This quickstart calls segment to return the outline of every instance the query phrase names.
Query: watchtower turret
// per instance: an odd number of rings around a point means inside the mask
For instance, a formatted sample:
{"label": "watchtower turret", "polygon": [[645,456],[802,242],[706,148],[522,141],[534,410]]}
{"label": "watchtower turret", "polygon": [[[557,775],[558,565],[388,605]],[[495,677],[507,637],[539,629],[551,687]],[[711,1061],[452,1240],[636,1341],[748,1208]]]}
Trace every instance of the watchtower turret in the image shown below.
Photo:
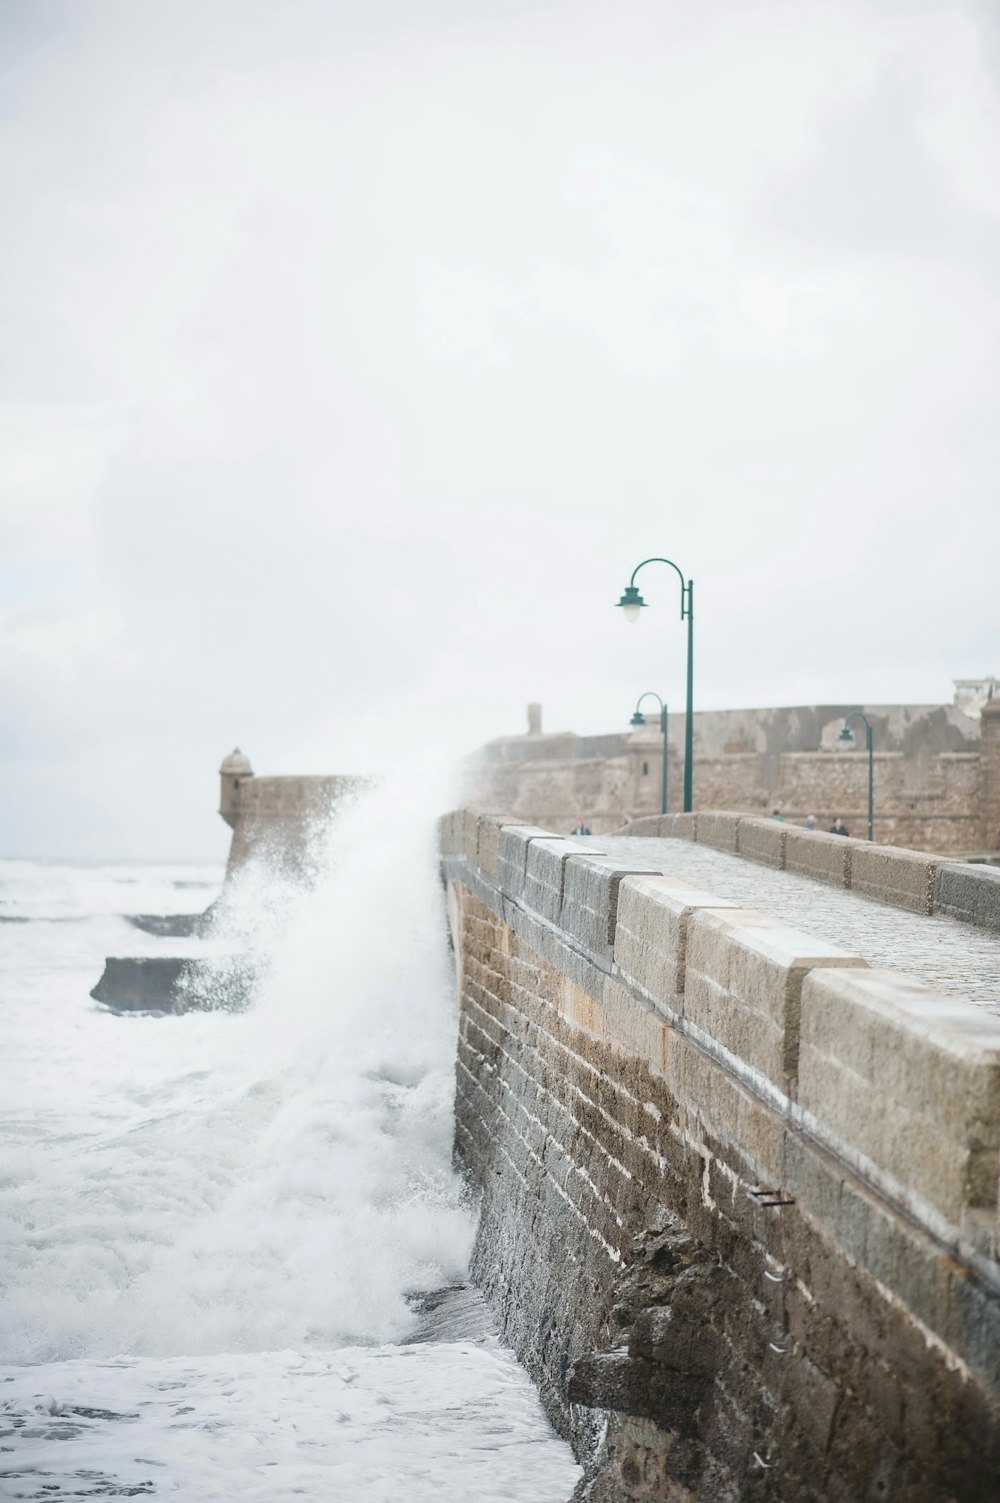
{"label": "watchtower turret", "polygon": [[240,811],[240,788],[243,781],[253,776],[253,771],[249,759],[237,748],[224,758],[220,767],[220,815],[231,827],[235,828]]}

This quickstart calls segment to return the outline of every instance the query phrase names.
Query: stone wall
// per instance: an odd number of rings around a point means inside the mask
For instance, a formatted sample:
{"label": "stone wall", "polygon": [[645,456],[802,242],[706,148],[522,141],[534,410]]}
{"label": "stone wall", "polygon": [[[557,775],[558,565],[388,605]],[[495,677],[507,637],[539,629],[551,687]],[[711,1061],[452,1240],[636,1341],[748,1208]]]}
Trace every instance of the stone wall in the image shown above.
{"label": "stone wall", "polygon": [[244,776],[229,798],[229,808],[222,813],[233,828],[227,867],[227,876],[254,857],[266,860],[272,868],[298,875],[308,868],[314,836],[324,828],[334,806],[365,785],[363,779],[346,776],[260,776]]}
{"label": "stone wall", "polygon": [[[641,859],[624,864],[539,829],[521,829],[466,812],[445,817],[441,832],[461,999],[456,1142],[458,1157],[482,1199],[474,1272],[539,1386],[549,1413],[585,1462],[590,1503],[661,1498],[718,1503],[753,1498],[842,1503],[886,1498],[914,1503],[982,1503],[995,1497],[1000,1455],[1000,1268],[997,1263],[1000,1168],[1000,1020],[709,894],[692,890]],[[737,816],[698,816],[703,836],[735,849]],[[897,874],[890,852],[863,879],[917,888],[928,876]],[[764,824],[759,845],[794,842],[800,834]],[[974,869],[941,866],[970,882],[991,880]]]}
{"label": "stone wall", "polygon": [[[867,757],[862,743],[847,748],[837,739],[850,705],[767,710],[698,712],[695,716],[695,808],[737,809],[757,815],[779,808],[787,820],[799,823],[812,813],[825,829],[839,815],[855,833],[865,833],[867,814]],[[873,707],[866,710],[874,726],[875,840],[948,854],[1000,852],[1000,732],[992,754],[980,755],[980,720],[951,706]],[[660,811],[662,743],[657,720],[630,734],[587,738],[568,735],[509,737],[491,743],[477,755],[470,778],[470,797],[478,806],[560,831],[569,831],[580,814],[595,833],[604,833],[628,820]],[[682,808],[684,715],[670,717],[668,772],[668,810]]]}

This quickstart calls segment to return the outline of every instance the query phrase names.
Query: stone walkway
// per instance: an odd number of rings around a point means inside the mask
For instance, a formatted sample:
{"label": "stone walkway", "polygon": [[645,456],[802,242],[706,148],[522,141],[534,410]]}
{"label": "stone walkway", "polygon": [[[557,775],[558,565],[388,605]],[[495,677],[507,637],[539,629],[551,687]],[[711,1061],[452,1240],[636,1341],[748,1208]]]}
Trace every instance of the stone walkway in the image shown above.
{"label": "stone walkway", "polygon": [[705,845],[665,838],[594,836],[593,847],[619,859],[660,866],[664,873],[685,879],[715,895],[774,916],[791,925],[863,957],[870,965],[908,973],[944,992],[956,994],[1000,1016],[1000,935],[946,917],[917,915],[793,873],[776,870]]}

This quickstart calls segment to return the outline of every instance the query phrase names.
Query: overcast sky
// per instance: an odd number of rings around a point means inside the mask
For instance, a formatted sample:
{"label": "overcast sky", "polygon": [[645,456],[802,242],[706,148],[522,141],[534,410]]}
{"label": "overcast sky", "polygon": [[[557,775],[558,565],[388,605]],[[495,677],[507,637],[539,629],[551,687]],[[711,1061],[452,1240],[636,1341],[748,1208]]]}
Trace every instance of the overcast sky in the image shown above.
{"label": "overcast sky", "polygon": [[379,770],[411,748],[447,756],[523,726],[526,701],[544,701],[547,729],[623,728],[641,690],[683,703],[684,638],[675,576],[660,567],[641,576],[650,609],[633,628],[612,608],[637,561],[664,553],[697,581],[696,702],[704,707],[833,702],[949,701],[952,678],[999,671],[1000,14],[990,0],[570,0],[5,0],[0,7],[0,488],[0,850],[10,855],[219,856],[228,833],[215,814],[217,762],[238,741],[260,772]]}

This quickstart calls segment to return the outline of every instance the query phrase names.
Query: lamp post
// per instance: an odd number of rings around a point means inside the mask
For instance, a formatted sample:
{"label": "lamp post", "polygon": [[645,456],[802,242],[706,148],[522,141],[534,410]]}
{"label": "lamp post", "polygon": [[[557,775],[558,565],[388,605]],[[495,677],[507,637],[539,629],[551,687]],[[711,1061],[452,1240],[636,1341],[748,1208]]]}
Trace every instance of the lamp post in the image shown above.
{"label": "lamp post", "polygon": [[678,566],[669,559],[656,557],[644,560],[633,570],[629,584],[618,603],[626,620],[631,622],[638,621],[640,610],[647,605],[635,584],[636,576],[649,563],[665,563],[677,573],[681,587],[681,620],[688,623],[684,782],[684,812],[691,812],[693,805],[693,581],[686,578]]}
{"label": "lamp post", "polygon": [[641,727],[645,725],[645,717],[641,712],[640,707],[644,699],[651,697],[656,700],[660,708],[660,719],[663,742],[663,753],[661,783],[661,813],[665,815],[667,811],[668,773],[668,706],[654,691],[648,691],[639,697],[630,724],[634,727]]}
{"label": "lamp post", "polygon": [[838,736],[838,742],[854,745],[855,739],[849,723],[856,718],[865,724],[866,746],[868,757],[868,798],[867,837],[869,841],[873,841],[873,728],[866,715],[859,709],[848,714],[843,727]]}

